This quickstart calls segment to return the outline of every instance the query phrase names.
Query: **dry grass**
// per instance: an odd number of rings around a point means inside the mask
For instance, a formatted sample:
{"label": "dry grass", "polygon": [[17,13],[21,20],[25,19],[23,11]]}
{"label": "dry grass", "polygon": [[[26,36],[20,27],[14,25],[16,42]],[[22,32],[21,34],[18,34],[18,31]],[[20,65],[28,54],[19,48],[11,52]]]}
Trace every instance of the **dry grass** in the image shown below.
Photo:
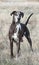
{"label": "dry grass", "polygon": [[20,2],[24,2],[28,1],[28,2],[32,1],[37,2],[38,1],[39,3],[39,0],[0,0],[2,2],[12,2],[10,1],[14,2],[18,2],[16,1]]}

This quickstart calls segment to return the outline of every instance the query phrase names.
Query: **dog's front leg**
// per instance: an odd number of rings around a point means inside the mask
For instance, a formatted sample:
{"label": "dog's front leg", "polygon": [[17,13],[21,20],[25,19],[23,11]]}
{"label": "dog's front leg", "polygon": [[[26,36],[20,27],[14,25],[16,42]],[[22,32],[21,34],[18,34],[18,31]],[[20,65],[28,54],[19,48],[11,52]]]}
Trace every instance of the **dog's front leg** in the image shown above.
{"label": "dog's front leg", "polygon": [[10,46],[11,54],[11,58],[14,57],[13,52],[13,40],[10,41]]}
{"label": "dog's front leg", "polygon": [[21,55],[20,54],[20,40],[18,44],[17,42],[17,56]]}

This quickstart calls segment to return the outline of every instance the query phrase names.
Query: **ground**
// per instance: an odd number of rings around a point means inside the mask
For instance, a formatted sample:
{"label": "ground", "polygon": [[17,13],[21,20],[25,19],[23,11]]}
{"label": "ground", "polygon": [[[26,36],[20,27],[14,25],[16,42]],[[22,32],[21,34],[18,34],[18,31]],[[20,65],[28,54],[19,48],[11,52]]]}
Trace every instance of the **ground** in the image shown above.
{"label": "ground", "polygon": [[[5,3],[3,4],[3,5],[0,5],[0,65],[39,65],[39,5],[37,5],[35,4],[35,5],[26,5],[26,6],[14,6],[12,5],[12,6],[8,6],[7,5],[6,6],[4,4],[7,4]],[[27,39],[25,39],[25,37],[23,37],[23,42],[21,43],[21,53],[18,59],[15,58],[13,59],[13,58],[11,59],[11,57],[10,57],[10,43],[9,44],[8,31],[9,31],[9,28],[12,22],[12,16],[10,16],[10,14],[13,10],[19,10],[24,12],[24,18],[21,19],[21,21],[22,23],[25,23],[29,15],[33,12],[34,13],[33,16],[31,17],[27,26],[29,28],[30,34],[31,35],[31,39],[32,39],[32,47],[33,47],[33,52],[31,50],[28,42]],[[16,55],[16,46],[14,42],[14,54]],[[10,5],[10,3],[9,4]],[[2,4],[2,3],[1,3]]]}

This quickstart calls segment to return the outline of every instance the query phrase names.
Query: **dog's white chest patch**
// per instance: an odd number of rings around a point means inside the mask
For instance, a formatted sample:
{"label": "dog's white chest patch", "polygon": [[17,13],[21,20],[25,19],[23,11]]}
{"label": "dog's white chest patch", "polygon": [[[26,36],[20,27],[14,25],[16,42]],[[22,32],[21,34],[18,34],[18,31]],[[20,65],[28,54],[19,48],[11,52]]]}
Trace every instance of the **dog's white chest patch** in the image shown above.
{"label": "dog's white chest patch", "polygon": [[20,28],[21,31],[21,25],[19,23],[16,27],[17,28],[17,32],[18,32]]}
{"label": "dog's white chest patch", "polygon": [[15,32],[13,36],[12,34],[12,38],[14,38],[14,40],[18,42],[19,40],[18,36],[19,34],[18,33],[20,28],[21,31],[21,25],[19,24],[17,24],[16,28],[16,32]]}

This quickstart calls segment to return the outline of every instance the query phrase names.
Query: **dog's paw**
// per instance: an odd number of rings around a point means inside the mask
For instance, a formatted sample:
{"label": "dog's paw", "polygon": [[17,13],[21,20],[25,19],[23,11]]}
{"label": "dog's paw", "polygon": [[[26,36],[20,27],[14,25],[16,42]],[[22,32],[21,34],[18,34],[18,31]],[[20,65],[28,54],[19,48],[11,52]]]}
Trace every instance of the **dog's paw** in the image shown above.
{"label": "dog's paw", "polygon": [[17,61],[19,58],[19,56],[17,54],[16,57],[13,59]]}
{"label": "dog's paw", "polygon": [[16,55],[11,55],[11,58],[14,58],[15,56]]}

